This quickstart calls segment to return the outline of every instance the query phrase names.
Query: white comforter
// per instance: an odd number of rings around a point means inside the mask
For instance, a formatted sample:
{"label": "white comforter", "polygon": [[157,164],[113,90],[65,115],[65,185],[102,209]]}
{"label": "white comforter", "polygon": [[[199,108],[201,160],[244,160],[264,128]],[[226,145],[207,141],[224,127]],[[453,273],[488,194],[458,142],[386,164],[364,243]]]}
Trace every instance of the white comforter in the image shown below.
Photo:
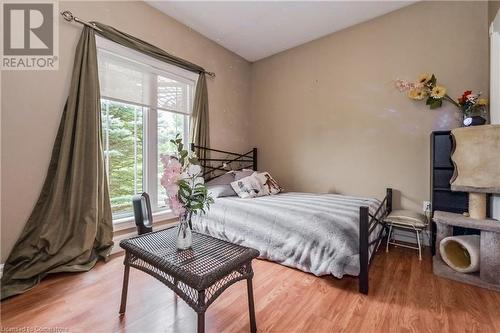
{"label": "white comforter", "polygon": [[[260,257],[318,275],[331,274],[339,279],[345,274],[359,276],[359,206],[368,206],[372,215],[380,204],[378,199],[363,198],[329,194],[293,193],[281,193],[281,194],[250,199],[241,199],[237,197],[218,198],[206,215],[193,218],[193,229],[230,242],[254,248],[260,251]],[[378,233],[377,229],[371,236],[372,240]]]}

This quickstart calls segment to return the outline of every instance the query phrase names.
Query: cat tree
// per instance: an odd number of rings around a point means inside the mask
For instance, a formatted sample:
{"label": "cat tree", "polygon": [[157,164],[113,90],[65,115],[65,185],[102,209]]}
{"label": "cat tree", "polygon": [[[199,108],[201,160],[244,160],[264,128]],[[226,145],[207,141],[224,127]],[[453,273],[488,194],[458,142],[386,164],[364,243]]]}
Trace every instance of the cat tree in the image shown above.
{"label": "cat tree", "polygon": [[[500,221],[486,218],[486,193],[500,193],[500,125],[485,125],[452,130],[454,146],[451,158],[455,166],[454,174],[451,180],[451,190],[469,192],[469,211],[470,217],[446,212],[436,211],[433,218],[437,225],[436,248],[440,249],[433,258],[433,269],[435,274],[448,278],[490,289],[500,291]],[[479,243],[474,237],[466,236],[457,236],[455,240],[449,237],[453,235],[453,226],[470,228],[480,230]],[[463,273],[475,270],[479,268],[479,272],[469,273]],[[476,264],[476,258],[479,262],[478,268]]]}

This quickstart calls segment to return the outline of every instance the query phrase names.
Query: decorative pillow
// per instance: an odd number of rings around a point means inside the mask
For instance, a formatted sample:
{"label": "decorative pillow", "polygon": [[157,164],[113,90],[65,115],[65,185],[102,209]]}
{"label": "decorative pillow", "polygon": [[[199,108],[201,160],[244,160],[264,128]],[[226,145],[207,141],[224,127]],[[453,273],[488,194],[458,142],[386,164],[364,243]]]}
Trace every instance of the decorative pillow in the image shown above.
{"label": "decorative pillow", "polygon": [[258,176],[256,172],[251,175],[235,181],[230,184],[236,193],[240,198],[252,198],[266,195],[270,195],[266,188],[263,187],[261,180]]}
{"label": "decorative pillow", "polygon": [[238,195],[236,193],[231,186],[232,185],[208,185],[207,188],[208,188],[208,192],[211,197],[215,199],[216,198],[223,197],[234,196]]}
{"label": "decorative pillow", "polygon": [[233,182],[235,181],[235,176],[232,172],[228,172],[226,173],[221,175],[207,182],[206,183],[207,186],[218,185],[229,185]]}
{"label": "decorative pillow", "polygon": [[255,171],[248,169],[241,169],[243,170],[234,171],[230,171],[230,173],[234,174],[234,181],[237,181],[241,179],[252,175]]}
{"label": "decorative pillow", "polygon": [[261,172],[263,173],[258,173],[257,176],[261,182],[262,185],[269,194],[272,195],[280,193],[282,190],[277,181],[271,177],[271,175],[267,172]]}

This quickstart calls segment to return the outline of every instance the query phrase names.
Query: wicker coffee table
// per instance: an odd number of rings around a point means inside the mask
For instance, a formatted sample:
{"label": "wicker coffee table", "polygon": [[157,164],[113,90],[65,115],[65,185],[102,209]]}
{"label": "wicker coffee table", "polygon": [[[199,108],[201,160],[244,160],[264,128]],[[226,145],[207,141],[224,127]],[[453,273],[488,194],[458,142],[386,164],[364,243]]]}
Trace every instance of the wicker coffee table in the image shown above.
{"label": "wicker coffee table", "polygon": [[251,332],[256,332],[256,324],[254,306],[252,281],[253,275],[251,261],[260,254],[257,250],[226,242],[204,234],[193,232],[193,244],[191,249],[180,251],[176,248],[177,227],[170,228],[134,237],[120,242],[120,246],[125,249],[124,274],[120,314],[125,314],[130,266],[136,268],[154,277],[171,289],[198,313],[198,332],[205,332],[205,313],[208,307],[223,291],[236,282],[246,278],[247,284],[250,324]]}

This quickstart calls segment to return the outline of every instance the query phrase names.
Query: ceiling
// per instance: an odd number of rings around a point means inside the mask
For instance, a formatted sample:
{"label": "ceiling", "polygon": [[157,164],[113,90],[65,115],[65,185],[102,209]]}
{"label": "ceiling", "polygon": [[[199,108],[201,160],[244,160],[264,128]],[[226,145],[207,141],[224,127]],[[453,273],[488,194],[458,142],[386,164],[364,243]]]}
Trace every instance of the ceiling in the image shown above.
{"label": "ceiling", "polygon": [[147,3],[235,53],[252,62],[272,55],[353,25],[366,21],[411,4],[416,1],[261,1],[146,1]]}

